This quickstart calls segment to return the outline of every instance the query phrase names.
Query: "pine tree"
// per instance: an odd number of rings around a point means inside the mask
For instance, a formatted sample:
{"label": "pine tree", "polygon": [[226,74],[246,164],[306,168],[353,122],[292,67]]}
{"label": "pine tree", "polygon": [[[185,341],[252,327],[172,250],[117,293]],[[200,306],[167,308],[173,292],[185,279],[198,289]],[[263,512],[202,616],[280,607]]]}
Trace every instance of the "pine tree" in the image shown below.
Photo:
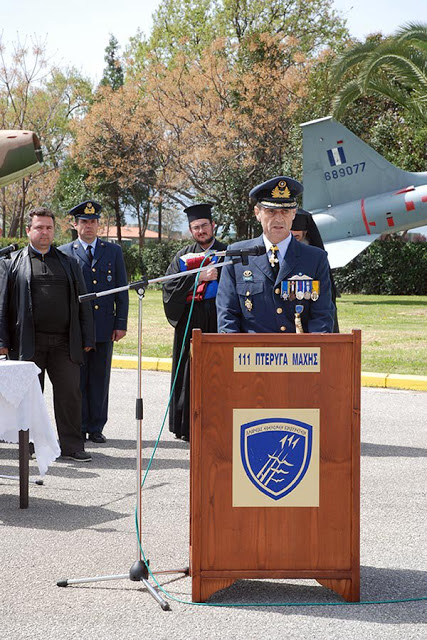
{"label": "pine tree", "polygon": [[105,54],[104,59],[107,64],[106,68],[104,70],[103,76],[100,84],[104,86],[110,86],[115,91],[124,85],[124,74],[123,67],[120,60],[119,53],[120,46],[118,41],[113,34],[110,34],[110,38],[109,43],[105,50]]}

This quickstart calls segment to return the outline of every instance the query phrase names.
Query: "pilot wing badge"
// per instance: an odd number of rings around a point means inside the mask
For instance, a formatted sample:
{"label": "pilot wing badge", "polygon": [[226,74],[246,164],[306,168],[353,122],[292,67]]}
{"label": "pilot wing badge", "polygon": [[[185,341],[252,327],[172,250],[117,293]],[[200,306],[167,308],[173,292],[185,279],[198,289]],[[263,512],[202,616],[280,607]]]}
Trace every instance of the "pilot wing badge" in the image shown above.
{"label": "pilot wing badge", "polygon": [[240,452],[242,464],[247,476],[259,491],[274,500],[278,500],[291,493],[302,481],[309,467],[313,448],[313,426],[295,419],[270,418],[258,420],[241,425],[240,442]]}

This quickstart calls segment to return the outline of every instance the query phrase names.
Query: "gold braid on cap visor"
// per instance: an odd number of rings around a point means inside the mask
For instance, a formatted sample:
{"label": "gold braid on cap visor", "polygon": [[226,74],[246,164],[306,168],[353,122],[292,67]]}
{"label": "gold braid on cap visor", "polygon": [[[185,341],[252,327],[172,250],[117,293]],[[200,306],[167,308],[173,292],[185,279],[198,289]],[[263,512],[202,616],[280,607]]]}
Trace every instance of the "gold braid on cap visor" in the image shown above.
{"label": "gold braid on cap visor", "polygon": [[297,205],[296,201],[279,202],[275,201],[270,201],[264,200],[259,202],[260,205],[267,208],[295,208],[298,206]]}

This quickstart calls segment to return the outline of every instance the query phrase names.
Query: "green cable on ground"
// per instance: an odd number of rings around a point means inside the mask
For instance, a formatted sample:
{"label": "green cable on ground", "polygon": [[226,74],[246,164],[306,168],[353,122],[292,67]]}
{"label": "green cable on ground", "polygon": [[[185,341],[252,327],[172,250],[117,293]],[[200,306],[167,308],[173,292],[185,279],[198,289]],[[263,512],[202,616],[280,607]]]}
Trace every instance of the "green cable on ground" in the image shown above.
{"label": "green cable on ground", "polygon": [[[148,562],[142,547],[137,514],[137,507],[135,507],[135,523],[138,545],[145,565],[149,574],[155,583],[157,587],[167,598],[176,602],[182,604],[206,607],[228,607],[232,608],[247,607],[287,607],[356,606],[369,605],[392,604],[423,601],[427,600],[427,597],[417,597],[401,599],[394,599],[370,601],[348,602],[293,602],[263,603],[218,603],[196,602],[183,600],[174,596],[162,587],[149,567]],[[180,367],[195,300],[195,294],[197,289],[200,273],[198,273],[195,282],[193,290],[193,297],[185,330],[180,354],[174,379],[172,383],[169,397],[166,409],[162,423],[143,477],[141,483],[141,488],[143,488],[157,450],[167,417],[178,374]],[[208,256],[206,256],[199,267],[202,267]]]}
{"label": "green cable on ground", "polygon": [[151,570],[147,562],[140,540],[137,520],[136,527],[138,534],[138,543],[144,562],[151,577],[160,591],[169,599],[175,602],[182,604],[206,607],[210,607],[223,608],[228,607],[232,608],[259,607],[308,607],[337,606],[352,606],[373,605],[392,604],[425,601],[427,597],[416,597],[400,599],[390,599],[369,601],[349,602],[288,602],[260,603],[256,602],[252,603],[216,603],[187,601],[176,597],[162,587]]}

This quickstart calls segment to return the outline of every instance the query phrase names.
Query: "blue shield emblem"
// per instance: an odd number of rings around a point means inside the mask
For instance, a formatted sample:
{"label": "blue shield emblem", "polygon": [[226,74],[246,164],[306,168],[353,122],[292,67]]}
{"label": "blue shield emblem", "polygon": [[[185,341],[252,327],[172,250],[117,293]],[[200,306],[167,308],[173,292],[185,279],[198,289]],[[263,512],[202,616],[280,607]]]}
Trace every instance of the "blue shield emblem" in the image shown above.
{"label": "blue shield emblem", "polygon": [[279,500],[294,490],[300,483],[304,477],[309,466],[312,452],[313,429],[311,425],[292,419],[273,418],[259,420],[241,425],[240,446],[241,459],[245,472],[252,483],[263,493],[275,500]]}

